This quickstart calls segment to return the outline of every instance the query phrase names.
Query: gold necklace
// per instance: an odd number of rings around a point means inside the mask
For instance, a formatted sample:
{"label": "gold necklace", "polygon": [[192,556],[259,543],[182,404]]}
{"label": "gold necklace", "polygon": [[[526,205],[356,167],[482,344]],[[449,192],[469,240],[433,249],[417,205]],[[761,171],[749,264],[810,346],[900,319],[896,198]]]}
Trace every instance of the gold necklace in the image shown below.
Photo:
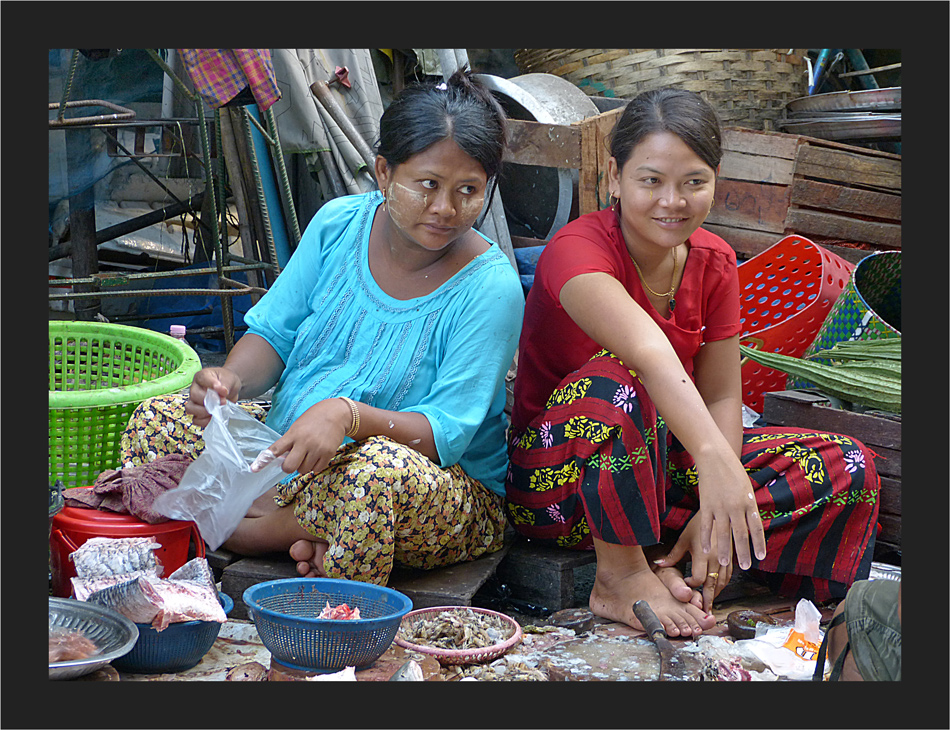
{"label": "gold necklace", "polygon": [[677,267],[677,247],[672,248],[673,264],[673,270],[671,280],[671,286],[668,292],[664,293],[660,293],[655,291],[647,284],[637,263],[631,254],[630,257],[638,274],[642,284],[650,293],[657,297],[670,297],[669,305],[669,309],[672,313],[676,305],[674,294],[676,287],[675,283]]}

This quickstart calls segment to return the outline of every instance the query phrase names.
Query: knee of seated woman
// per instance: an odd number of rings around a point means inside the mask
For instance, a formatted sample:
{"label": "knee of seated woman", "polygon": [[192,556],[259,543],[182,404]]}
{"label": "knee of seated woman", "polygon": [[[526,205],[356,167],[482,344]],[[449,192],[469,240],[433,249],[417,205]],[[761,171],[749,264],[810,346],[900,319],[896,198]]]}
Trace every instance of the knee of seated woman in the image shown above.
{"label": "knee of seated woman", "polygon": [[429,458],[413,448],[388,437],[380,435],[375,435],[349,445],[343,449],[347,456],[348,463],[352,466],[354,461],[362,461],[366,463],[372,463],[377,468],[384,466],[396,470],[426,468],[431,468],[433,463]]}

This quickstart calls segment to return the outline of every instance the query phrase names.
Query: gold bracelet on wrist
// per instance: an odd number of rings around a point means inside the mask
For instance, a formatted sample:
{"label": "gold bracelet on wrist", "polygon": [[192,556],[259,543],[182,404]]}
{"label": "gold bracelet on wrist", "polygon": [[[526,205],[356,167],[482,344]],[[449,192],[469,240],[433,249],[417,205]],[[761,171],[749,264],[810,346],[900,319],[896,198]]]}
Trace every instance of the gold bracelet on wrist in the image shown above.
{"label": "gold bracelet on wrist", "polygon": [[356,403],[351,399],[344,396],[339,397],[346,402],[350,409],[352,418],[350,428],[346,431],[345,436],[353,439],[359,430],[360,422],[360,414]]}

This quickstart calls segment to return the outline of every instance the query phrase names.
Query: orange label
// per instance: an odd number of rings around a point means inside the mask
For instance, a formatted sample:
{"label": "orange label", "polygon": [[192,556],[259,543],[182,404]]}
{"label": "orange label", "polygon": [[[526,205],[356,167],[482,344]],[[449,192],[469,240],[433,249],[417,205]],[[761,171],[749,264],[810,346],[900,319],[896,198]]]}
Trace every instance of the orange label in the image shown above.
{"label": "orange label", "polygon": [[800,632],[792,630],[783,647],[795,652],[798,657],[806,661],[816,661],[820,646],[805,639],[804,635]]}

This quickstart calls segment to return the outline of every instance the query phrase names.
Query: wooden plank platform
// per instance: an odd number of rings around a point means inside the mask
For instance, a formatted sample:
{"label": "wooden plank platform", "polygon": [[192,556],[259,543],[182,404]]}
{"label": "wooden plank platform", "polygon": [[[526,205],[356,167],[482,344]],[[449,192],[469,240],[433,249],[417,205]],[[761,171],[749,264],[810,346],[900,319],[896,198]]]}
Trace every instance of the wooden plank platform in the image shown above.
{"label": "wooden plank platform", "polygon": [[[408,596],[412,600],[414,609],[443,605],[472,605],[472,598],[482,586],[494,573],[509,551],[507,544],[503,549],[473,561],[427,571],[398,567],[393,571],[388,586]],[[214,571],[216,565],[220,572],[221,590],[232,598],[235,605],[230,616],[240,619],[248,619],[247,608],[243,600],[243,594],[246,589],[260,582],[298,577],[295,562],[284,554],[275,554],[262,557],[240,557],[219,551],[208,557]]]}
{"label": "wooden plank platform", "polygon": [[[593,551],[577,551],[535,546],[525,539],[511,535],[502,550],[473,561],[431,570],[415,570],[399,566],[394,570],[388,585],[410,597],[415,608],[443,605],[473,605],[473,597],[494,574],[506,586],[512,599],[557,611],[574,606],[575,570],[596,561]],[[295,564],[287,555],[275,554],[262,557],[241,557],[219,550],[207,556],[223,591],[233,599],[235,606],[231,614],[235,618],[244,619],[248,617],[242,594],[248,587],[265,581],[298,577]]]}

